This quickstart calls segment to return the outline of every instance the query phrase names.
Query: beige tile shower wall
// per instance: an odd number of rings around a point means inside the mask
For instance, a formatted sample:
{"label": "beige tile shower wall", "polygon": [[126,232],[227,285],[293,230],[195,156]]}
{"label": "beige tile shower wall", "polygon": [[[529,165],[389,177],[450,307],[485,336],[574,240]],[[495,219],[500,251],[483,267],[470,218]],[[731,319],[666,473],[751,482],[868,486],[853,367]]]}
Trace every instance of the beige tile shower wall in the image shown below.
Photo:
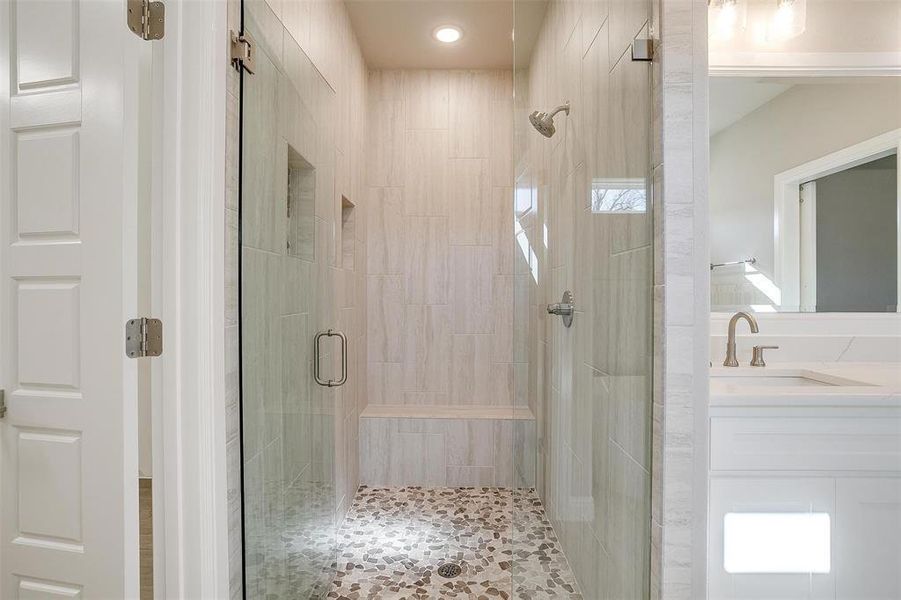
{"label": "beige tile shower wall", "polygon": [[[282,50],[296,45],[308,56],[334,93],[336,114],[332,115],[325,142],[333,148],[332,168],[319,195],[321,199],[317,210],[322,238],[327,238],[328,257],[322,279],[331,298],[333,323],[348,333],[350,339],[348,384],[334,393],[334,431],[323,437],[334,444],[335,462],[333,468],[337,508],[336,521],[340,523],[359,484],[358,431],[360,404],[366,378],[365,274],[366,246],[364,168],[365,163],[364,120],[366,101],[366,69],[342,1],[338,0],[284,0],[267,3],[262,0],[246,0],[244,10],[262,16],[265,34],[260,42]],[[227,454],[228,472],[230,593],[232,598],[242,598],[241,493],[238,340],[238,140],[240,83],[237,71],[228,66],[229,42],[223,39],[223,67],[228,69],[228,107],[226,129],[226,298],[226,359]],[[239,31],[241,9],[239,0],[229,0],[228,18],[230,30]],[[351,223],[345,223],[341,209],[344,197],[355,205],[351,213]],[[342,228],[354,232],[349,236],[343,235]],[[289,51],[284,59],[293,60]]]}
{"label": "beige tile shower wall", "polygon": [[414,486],[433,487],[486,486],[522,488],[534,488],[534,462],[535,448],[534,420],[503,418],[411,418],[406,417],[365,417],[361,419],[360,443],[361,453],[361,483],[372,486]]}
{"label": "beige tile shower wall", "polygon": [[368,110],[369,169],[366,177],[368,246],[367,275],[368,403],[395,405],[510,405],[514,404],[512,190],[512,71],[479,70],[374,70],[369,73]]}
{"label": "beige tile shower wall", "polygon": [[[653,257],[654,235],[651,213],[613,214],[592,206],[592,189],[616,189],[617,181],[634,180],[650,191],[651,79],[648,64],[630,60],[630,40],[647,33],[651,16],[650,3],[630,0],[613,2],[587,0],[579,2],[551,1],[528,68],[517,72],[517,119],[516,196],[522,243],[535,253],[530,265],[534,282],[529,291],[529,345],[529,397],[538,421],[538,489],[586,598],[645,598],[650,585],[650,529]],[[527,113],[533,109],[547,110],[569,100],[572,114],[556,116],[557,133],[549,140],[528,127]],[[576,312],[572,328],[565,329],[559,318],[546,315],[544,305],[559,300],[565,289],[574,292]]]}
{"label": "beige tile shower wall", "polygon": [[[238,73],[228,62],[230,40],[223,40],[223,66],[227,71],[226,154],[226,180],[225,291],[225,360],[226,452],[227,474],[229,591],[231,600],[243,599],[243,586],[241,512],[241,456],[240,439],[239,378],[238,291],[238,236],[239,126],[239,106],[240,82]],[[228,0],[228,22],[230,30],[238,30],[240,23],[240,0]]]}

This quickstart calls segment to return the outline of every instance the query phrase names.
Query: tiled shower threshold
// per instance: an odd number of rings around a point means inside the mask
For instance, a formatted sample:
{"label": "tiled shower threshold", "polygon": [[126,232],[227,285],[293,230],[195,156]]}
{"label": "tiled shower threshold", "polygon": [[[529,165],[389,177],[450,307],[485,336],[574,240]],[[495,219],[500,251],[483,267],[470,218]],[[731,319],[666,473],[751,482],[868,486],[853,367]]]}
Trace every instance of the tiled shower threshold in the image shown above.
{"label": "tiled shower threshold", "polygon": [[[375,488],[363,486],[357,493],[340,532],[337,571],[327,598],[342,600],[382,599],[387,600],[444,598],[509,599],[582,598],[574,577],[540,501],[534,491],[497,488]],[[438,568],[446,564],[458,564],[463,571],[457,577],[445,578],[438,574]]]}

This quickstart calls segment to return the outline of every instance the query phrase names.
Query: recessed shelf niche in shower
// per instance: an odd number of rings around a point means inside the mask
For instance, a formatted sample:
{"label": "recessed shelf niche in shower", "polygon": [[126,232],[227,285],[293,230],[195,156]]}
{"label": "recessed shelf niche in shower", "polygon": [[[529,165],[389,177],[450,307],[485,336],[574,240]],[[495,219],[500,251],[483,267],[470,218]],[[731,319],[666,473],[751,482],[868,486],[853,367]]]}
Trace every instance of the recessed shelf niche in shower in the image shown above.
{"label": "recessed shelf niche in shower", "polygon": [[287,186],[288,191],[286,211],[287,223],[287,254],[312,262],[315,258],[315,219],[314,215],[316,183],[316,169],[290,145],[286,145],[288,155],[287,160],[288,169]]}
{"label": "recessed shelf niche in shower", "polygon": [[341,250],[342,260],[341,264],[342,268],[353,270],[355,263],[355,246],[356,242],[355,231],[355,204],[347,198],[342,195],[341,202]]}

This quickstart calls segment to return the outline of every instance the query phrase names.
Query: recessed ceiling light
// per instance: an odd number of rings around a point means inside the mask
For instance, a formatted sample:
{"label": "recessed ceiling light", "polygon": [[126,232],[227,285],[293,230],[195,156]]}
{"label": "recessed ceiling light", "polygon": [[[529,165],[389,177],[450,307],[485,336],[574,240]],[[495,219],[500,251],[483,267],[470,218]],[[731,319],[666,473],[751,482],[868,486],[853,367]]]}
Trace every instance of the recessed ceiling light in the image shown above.
{"label": "recessed ceiling light", "polygon": [[445,43],[453,43],[461,39],[463,34],[462,30],[458,27],[449,25],[444,25],[435,29],[433,33],[434,38],[439,41]]}

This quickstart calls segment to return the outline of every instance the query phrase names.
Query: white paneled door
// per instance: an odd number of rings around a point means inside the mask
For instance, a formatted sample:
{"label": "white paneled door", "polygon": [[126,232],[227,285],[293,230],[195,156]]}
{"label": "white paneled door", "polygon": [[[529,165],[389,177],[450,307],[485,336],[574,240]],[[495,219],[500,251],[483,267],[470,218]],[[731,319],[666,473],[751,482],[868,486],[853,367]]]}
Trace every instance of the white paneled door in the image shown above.
{"label": "white paneled door", "polygon": [[2,495],[0,499],[0,598],[122,599],[137,596],[137,362],[124,357],[124,321],[137,315],[137,194],[138,168],[135,66],[144,42],[126,29],[125,0],[7,0],[0,2],[0,63],[2,158],[0,232],[2,263],[0,310],[2,380],[8,411],[0,423],[2,435]]}

